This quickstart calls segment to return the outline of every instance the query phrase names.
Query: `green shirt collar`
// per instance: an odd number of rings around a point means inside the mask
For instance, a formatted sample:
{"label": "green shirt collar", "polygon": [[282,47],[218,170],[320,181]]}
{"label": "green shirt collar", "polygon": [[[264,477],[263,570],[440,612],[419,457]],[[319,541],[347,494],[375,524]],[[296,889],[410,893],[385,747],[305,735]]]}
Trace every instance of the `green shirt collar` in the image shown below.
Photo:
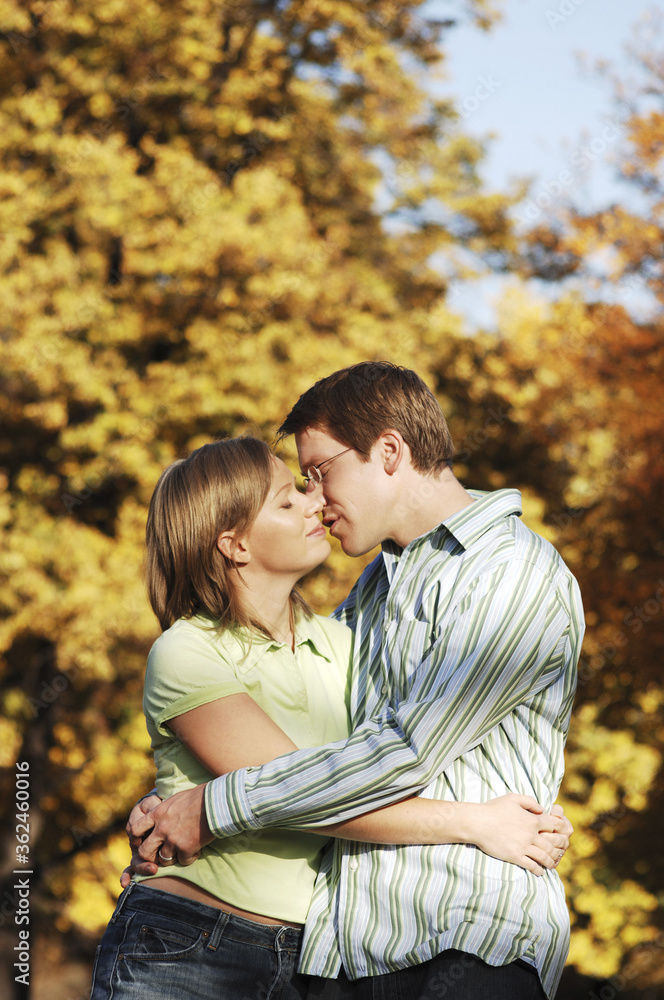
{"label": "green shirt collar", "polygon": [[[276,649],[288,648],[285,643],[242,628],[230,628],[223,634],[228,641],[236,644],[240,653],[245,669],[259,661],[266,652]],[[307,618],[302,612],[298,617],[295,624],[295,648],[308,644],[317,653],[329,662],[333,662],[329,642],[315,617]],[[196,619],[206,627],[214,624],[212,619],[203,615],[197,615]]]}

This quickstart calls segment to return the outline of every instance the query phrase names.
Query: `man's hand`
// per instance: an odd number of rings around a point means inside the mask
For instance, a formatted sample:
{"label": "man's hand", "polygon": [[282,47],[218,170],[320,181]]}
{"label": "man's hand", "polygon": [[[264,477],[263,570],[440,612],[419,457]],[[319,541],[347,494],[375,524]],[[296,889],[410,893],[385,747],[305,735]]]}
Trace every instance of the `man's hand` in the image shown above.
{"label": "man's hand", "polygon": [[[138,818],[135,831],[140,830],[143,823],[147,823],[146,829],[149,829],[150,820],[154,820],[154,828],[138,847],[137,853],[140,859],[139,863],[164,866],[176,861],[182,865],[189,865],[195,861],[203,846],[215,839],[208,826],[204,806],[204,798],[205,784],[175,794],[159,804],[150,813],[150,817]],[[152,874],[156,873],[156,866],[147,873]]]}

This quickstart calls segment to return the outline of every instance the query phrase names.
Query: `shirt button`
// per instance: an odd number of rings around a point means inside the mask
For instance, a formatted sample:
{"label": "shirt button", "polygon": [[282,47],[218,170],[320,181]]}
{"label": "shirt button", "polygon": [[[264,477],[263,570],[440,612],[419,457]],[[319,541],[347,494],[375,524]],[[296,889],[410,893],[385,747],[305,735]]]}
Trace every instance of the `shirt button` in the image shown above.
{"label": "shirt button", "polygon": [[381,688],[381,693],[385,695],[388,693],[388,687],[386,684],[382,684],[384,685]]}
{"label": "shirt button", "polygon": [[358,862],[356,859],[352,859],[349,864],[349,867],[351,871],[353,871],[357,870],[358,866]]}

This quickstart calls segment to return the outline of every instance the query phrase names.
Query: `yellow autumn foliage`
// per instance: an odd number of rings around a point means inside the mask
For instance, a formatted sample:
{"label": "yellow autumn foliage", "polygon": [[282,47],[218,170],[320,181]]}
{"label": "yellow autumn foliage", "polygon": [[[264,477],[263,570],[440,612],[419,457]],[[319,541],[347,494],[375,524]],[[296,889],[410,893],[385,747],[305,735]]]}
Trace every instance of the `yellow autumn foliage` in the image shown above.
{"label": "yellow autumn foliage", "polygon": [[[662,861],[650,847],[661,822],[662,683],[659,661],[664,640],[664,572],[662,568],[661,321],[638,323],[624,307],[565,290],[544,301],[525,288],[520,278],[546,269],[546,276],[578,273],[595,250],[611,251],[607,288],[635,273],[661,302],[662,206],[655,194],[646,219],[619,207],[589,217],[572,214],[565,232],[540,228],[520,241],[508,220],[515,194],[484,192],[480,183],[481,143],[462,134],[451,102],[432,99],[422,77],[440,72],[447,37],[418,0],[302,0],[258,5],[210,0],[0,0],[4,57],[0,113],[0,278],[2,293],[0,395],[0,670],[3,679],[0,751],[7,793],[15,760],[30,760],[34,859],[42,874],[33,891],[34,926],[61,934],[61,947],[91,950],[111,910],[127,855],[122,829],[131,804],[151,783],[152,767],[141,708],[144,660],[158,629],[144,595],[141,572],[146,505],[162,469],[182,453],[220,436],[250,433],[270,442],[291,404],[315,379],[361,359],[384,358],[417,369],[441,398],[457,444],[457,473],[469,487],[522,487],[525,521],[559,547],[580,578],[589,621],[562,799],[577,831],[562,869],[573,918],[571,965],[587,977],[613,976],[629,968],[645,987],[659,980],[643,949],[657,940]],[[500,311],[500,334],[467,336],[447,297],[448,282],[482,272],[488,263],[514,274]],[[635,111],[626,134],[625,174],[650,192],[649,179],[661,166],[661,115]],[[304,582],[305,595],[324,613],[338,604],[367,560],[348,560],[335,542],[329,562]],[[485,28],[499,13],[488,0],[458,1]],[[292,441],[281,452],[296,467]]]}

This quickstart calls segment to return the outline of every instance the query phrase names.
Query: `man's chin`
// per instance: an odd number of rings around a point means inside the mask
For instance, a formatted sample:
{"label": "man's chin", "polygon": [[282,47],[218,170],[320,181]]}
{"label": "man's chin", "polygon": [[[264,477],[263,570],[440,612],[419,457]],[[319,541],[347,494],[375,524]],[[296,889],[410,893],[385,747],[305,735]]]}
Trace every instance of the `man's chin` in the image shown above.
{"label": "man's chin", "polygon": [[375,547],[376,543],[368,544],[363,544],[357,540],[343,537],[337,537],[345,554],[350,557],[355,558],[363,556],[372,551]]}

